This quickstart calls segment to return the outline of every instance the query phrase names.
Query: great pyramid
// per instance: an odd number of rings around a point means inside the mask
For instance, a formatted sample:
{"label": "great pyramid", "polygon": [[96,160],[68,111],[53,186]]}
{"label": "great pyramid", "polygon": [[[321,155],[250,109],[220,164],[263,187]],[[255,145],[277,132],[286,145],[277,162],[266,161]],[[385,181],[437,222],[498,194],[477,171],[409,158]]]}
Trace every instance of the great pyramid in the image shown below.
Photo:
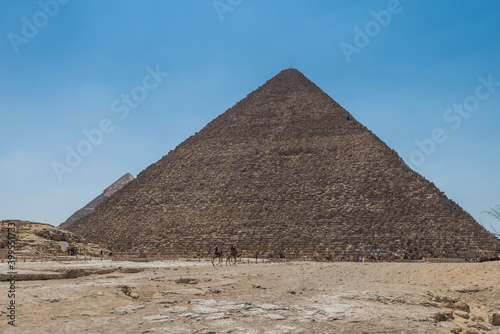
{"label": "great pyramid", "polygon": [[97,205],[112,195],[135,178],[129,173],[127,173],[124,175],[108,187],[99,195],[82,208],[78,210],[74,213],[64,222],[59,225],[60,228],[67,228],[76,221],[93,212]]}
{"label": "great pyramid", "polygon": [[236,243],[245,254],[284,252],[289,257],[380,253],[409,258],[471,256],[482,250],[495,250],[499,242],[456,203],[449,199],[433,184],[409,168],[397,154],[342,107],[296,69],[286,69],[212,121],[198,133],[190,137],[161,159],[141,172],[136,179],[99,205],[94,212],[71,225],[69,229],[97,243],[107,245],[116,251],[206,254],[217,244],[225,248]]}

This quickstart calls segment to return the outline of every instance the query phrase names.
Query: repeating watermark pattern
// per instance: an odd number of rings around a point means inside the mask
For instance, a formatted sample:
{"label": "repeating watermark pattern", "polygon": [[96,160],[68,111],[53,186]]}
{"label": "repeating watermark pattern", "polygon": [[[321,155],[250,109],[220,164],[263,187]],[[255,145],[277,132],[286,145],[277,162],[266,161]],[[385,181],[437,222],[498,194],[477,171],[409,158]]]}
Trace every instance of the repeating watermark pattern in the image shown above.
{"label": "repeating watermark pattern", "polygon": [[[88,156],[93,152],[94,148],[99,146],[103,143],[105,135],[111,134],[116,128],[115,124],[111,118],[105,117],[100,120],[95,128],[88,130],[84,128],[81,132],[84,138],[73,147],[69,145],[65,146],[66,154],[64,163],[55,160],[51,164],[52,168],[59,182],[63,182],[63,176],[68,173],[72,173],[82,162],[84,158]],[[169,74],[160,70],[160,65],[156,65],[155,70],[148,65],[145,69],[147,73],[143,78],[141,85],[134,86],[129,93],[123,93],[120,97],[113,100],[110,105],[110,109],[112,113],[117,115],[120,120],[125,120],[130,114],[131,110],[136,109],[147,97],[149,93],[157,88]]]}
{"label": "repeating watermark pattern", "polygon": [[19,34],[10,31],[7,36],[13,50],[16,54],[20,51],[19,47],[23,44],[27,44],[38,35],[39,30],[47,25],[51,19],[55,17],[59,12],[61,5],[67,5],[71,0],[41,0],[37,3],[41,10],[36,11],[31,17],[31,19],[25,16],[21,17],[22,25]]}
{"label": "repeating watermark pattern", "polygon": [[224,20],[224,16],[226,12],[231,12],[243,2],[243,0],[214,0],[212,4],[214,8],[217,13],[220,20],[222,21]]}
{"label": "repeating watermark pattern", "polygon": [[385,28],[391,23],[393,16],[401,13],[404,9],[399,0],[389,0],[387,4],[387,9],[382,9],[378,11],[373,10],[369,13],[374,18],[365,24],[363,29],[357,26],[353,27],[355,33],[352,44],[341,42],[339,45],[341,51],[346,59],[347,63],[351,63],[353,54],[360,54],[362,50],[368,46],[372,40],[380,34],[383,28]]}
{"label": "repeating watermark pattern", "polygon": [[[480,75],[477,79],[479,83],[476,87],[473,94],[466,96],[461,103],[454,103],[452,107],[448,109],[444,112],[442,117],[445,123],[453,130],[458,130],[463,123],[463,120],[470,117],[472,112],[476,111],[479,107],[481,102],[487,99],[496,91],[496,87],[500,87],[500,82],[493,80],[493,75],[489,74],[487,79]],[[436,127],[431,131],[430,136],[422,140],[416,139],[414,142],[418,148],[412,151],[409,156],[409,162],[414,166],[419,166],[423,164],[427,157],[428,157],[434,153],[438,144],[443,144],[448,138],[447,131],[441,127]]]}
{"label": "repeating watermark pattern", "polygon": [[7,296],[9,300],[7,308],[8,311],[7,316],[9,325],[15,326],[16,316],[16,279],[17,275],[16,268],[16,256],[15,252],[16,246],[16,222],[9,222],[7,230],[7,238],[8,260],[7,264],[8,266],[9,283]]}

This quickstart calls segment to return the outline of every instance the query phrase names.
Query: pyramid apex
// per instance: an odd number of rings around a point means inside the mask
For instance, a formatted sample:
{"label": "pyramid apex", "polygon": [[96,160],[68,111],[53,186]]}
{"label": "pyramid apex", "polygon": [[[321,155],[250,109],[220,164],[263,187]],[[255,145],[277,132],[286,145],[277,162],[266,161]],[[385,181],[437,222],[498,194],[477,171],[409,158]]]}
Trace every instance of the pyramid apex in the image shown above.
{"label": "pyramid apex", "polygon": [[280,78],[282,77],[284,78],[301,77],[308,79],[307,78],[302,72],[297,69],[293,68],[288,68],[282,70],[276,75],[272,78]]}
{"label": "pyramid apex", "polygon": [[297,69],[292,67],[286,69],[284,69],[279,72],[278,75],[284,73],[294,73],[303,75],[303,73]]}
{"label": "pyramid apex", "polygon": [[323,93],[323,91],[311,81],[301,72],[294,68],[288,68],[282,70],[263,85],[248,95],[255,95],[259,96],[261,93],[285,96],[299,92],[308,94],[315,93]]}

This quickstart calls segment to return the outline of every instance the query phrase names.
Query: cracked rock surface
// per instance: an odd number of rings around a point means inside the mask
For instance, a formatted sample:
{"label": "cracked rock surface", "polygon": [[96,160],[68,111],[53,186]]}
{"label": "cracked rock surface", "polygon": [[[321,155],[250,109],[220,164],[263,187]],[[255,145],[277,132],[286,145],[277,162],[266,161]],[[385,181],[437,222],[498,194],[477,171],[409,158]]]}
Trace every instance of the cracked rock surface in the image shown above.
{"label": "cracked rock surface", "polygon": [[[215,267],[209,262],[154,262],[146,263],[95,261],[95,269],[104,267],[114,271],[74,278],[20,281],[16,283],[16,328],[8,325],[3,311],[0,332],[19,333],[311,333],[500,333],[500,327],[490,323],[489,319],[496,322],[500,307],[500,262],[459,264],[403,263],[323,263],[319,262],[255,263],[244,261],[235,267]],[[27,272],[41,266],[48,270],[53,266],[61,267],[60,262],[22,264]],[[1,305],[7,305],[7,294],[2,292],[0,299]],[[7,292],[9,282],[0,282],[0,289]],[[0,270],[6,269],[6,264],[0,264]],[[142,270],[123,270],[133,268]]]}

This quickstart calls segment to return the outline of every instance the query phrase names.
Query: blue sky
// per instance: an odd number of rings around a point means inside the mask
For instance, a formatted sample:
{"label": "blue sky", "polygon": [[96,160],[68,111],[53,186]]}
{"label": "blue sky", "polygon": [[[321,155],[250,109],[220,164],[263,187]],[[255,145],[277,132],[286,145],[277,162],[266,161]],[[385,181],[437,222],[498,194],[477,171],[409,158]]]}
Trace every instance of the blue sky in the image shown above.
{"label": "blue sky", "polygon": [[[499,153],[500,95],[500,1],[429,1],[419,0],[361,1],[231,0],[125,1],[69,0],[14,1],[1,0],[0,23],[0,132],[0,219],[22,219],[58,225],[126,172],[136,175],[281,70],[292,66],[297,68],[400,154],[412,168],[426,177],[488,228],[492,224],[500,231],[500,224],[480,212],[500,203]],[[69,149],[86,153],[70,167],[66,162]],[[79,143],[86,140],[84,130],[94,135],[91,147]],[[460,113],[453,109],[455,104],[466,106]],[[53,165],[69,167],[55,173]]]}

